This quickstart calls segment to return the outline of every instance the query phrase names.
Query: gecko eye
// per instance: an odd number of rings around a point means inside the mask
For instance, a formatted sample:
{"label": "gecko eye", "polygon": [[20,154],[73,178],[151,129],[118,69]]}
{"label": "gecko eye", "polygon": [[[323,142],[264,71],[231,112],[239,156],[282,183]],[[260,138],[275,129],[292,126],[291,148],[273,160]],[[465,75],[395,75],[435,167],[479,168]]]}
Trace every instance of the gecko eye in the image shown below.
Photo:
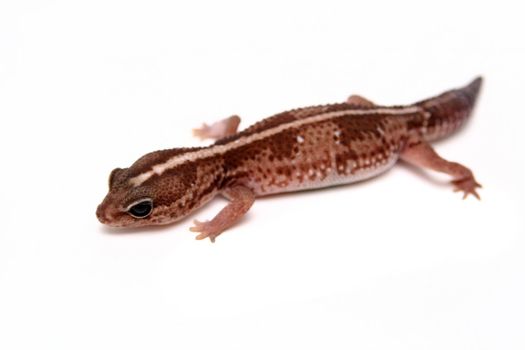
{"label": "gecko eye", "polygon": [[145,199],[143,200],[138,201],[140,202],[136,202],[128,207],[127,212],[132,216],[136,218],[144,218],[151,214],[153,208],[153,204],[151,199]]}

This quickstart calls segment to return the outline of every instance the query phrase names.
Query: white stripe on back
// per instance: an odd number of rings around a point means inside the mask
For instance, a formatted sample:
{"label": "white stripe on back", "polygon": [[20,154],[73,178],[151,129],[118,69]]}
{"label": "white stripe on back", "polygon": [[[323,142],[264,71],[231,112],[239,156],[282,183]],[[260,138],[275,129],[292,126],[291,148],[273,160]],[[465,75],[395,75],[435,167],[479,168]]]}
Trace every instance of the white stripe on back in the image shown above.
{"label": "white stripe on back", "polygon": [[194,161],[215,156],[243,146],[250,143],[272,136],[285,130],[294,128],[309,124],[344,116],[375,114],[400,115],[419,112],[423,110],[416,106],[409,107],[396,109],[380,108],[376,109],[350,110],[328,112],[283,124],[277,126],[263,131],[239,138],[223,145],[216,145],[203,149],[177,155],[160,164],[154,165],[151,170],[145,172],[130,179],[129,181],[134,187],[139,186],[154,175],[160,175],[166,171],[189,161]]}

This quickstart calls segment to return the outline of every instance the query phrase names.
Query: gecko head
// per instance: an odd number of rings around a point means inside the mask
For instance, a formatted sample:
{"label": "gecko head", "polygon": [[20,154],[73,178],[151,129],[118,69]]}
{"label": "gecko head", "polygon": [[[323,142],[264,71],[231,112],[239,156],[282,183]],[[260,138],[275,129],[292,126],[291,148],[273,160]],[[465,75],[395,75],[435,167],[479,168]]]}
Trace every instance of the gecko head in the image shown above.
{"label": "gecko head", "polygon": [[163,165],[175,157],[180,149],[160,151],[147,154],[135,162],[131,167],[123,169],[117,168],[110,173],[109,180],[109,191],[96,211],[97,217],[101,223],[115,227],[132,227],[167,224],[179,220],[191,212],[197,206],[195,181],[196,173],[195,166],[187,165],[182,165],[170,168]]}

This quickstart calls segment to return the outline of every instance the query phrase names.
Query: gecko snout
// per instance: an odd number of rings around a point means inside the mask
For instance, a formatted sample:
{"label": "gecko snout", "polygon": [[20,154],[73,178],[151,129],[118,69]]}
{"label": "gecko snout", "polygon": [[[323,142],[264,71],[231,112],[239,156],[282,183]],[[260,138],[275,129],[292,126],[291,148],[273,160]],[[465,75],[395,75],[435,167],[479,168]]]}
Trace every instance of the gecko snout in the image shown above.
{"label": "gecko snout", "polygon": [[97,218],[101,223],[105,223],[104,212],[102,206],[102,204],[99,204],[96,210],[96,214]]}
{"label": "gecko snout", "polygon": [[113,217],[107,209],[103,202],[102,204],[98,206],[96,211],[96,215],[99,221],[104,224],[111,225],[112,222],[114,218]]}

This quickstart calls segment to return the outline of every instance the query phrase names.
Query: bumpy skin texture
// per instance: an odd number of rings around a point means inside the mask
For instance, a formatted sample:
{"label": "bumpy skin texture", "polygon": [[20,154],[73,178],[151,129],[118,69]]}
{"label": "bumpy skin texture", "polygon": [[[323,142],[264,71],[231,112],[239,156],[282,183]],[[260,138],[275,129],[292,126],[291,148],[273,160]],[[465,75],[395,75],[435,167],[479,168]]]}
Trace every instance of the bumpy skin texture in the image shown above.
{"label": "bumpy skin texture", "polygon": [[[457,130],[465,123],[473,108],[482,83],[481,78],[477,78],[467,86],[446,92],[436,97],[407,106],[380,107],[360,96],[352,94],[345,103],[307,107],[287,111],[265,119],[240,132],[236,132],[241,118],[234,116],[193,130],[197,137],[219,139],[208,147],[163,150],[146,154],[127,169],[115,169],[110,176],[109,192],[96,211],[100,222],[113,226],[126,227],[165,224],[179,220],[205,204],[219,193],[231,201],[214,219],[204,222],[196,221],[192,231],[199,233],[197,239],[210,238],[213,242],[219,234],[239,220],[249,209],[257,196],[345,184],[370,178],[387,170],[400,158],[412,164],[452,175],[455,189],[479,198],[476,189],[479,185],[469,169],[457,163],[446,161],[433,150],[429,142],[448,136]],[[130,207],[143,200],[149,200],[154,204],[151,213],[143,218],[135,218],[129,214]]]}

